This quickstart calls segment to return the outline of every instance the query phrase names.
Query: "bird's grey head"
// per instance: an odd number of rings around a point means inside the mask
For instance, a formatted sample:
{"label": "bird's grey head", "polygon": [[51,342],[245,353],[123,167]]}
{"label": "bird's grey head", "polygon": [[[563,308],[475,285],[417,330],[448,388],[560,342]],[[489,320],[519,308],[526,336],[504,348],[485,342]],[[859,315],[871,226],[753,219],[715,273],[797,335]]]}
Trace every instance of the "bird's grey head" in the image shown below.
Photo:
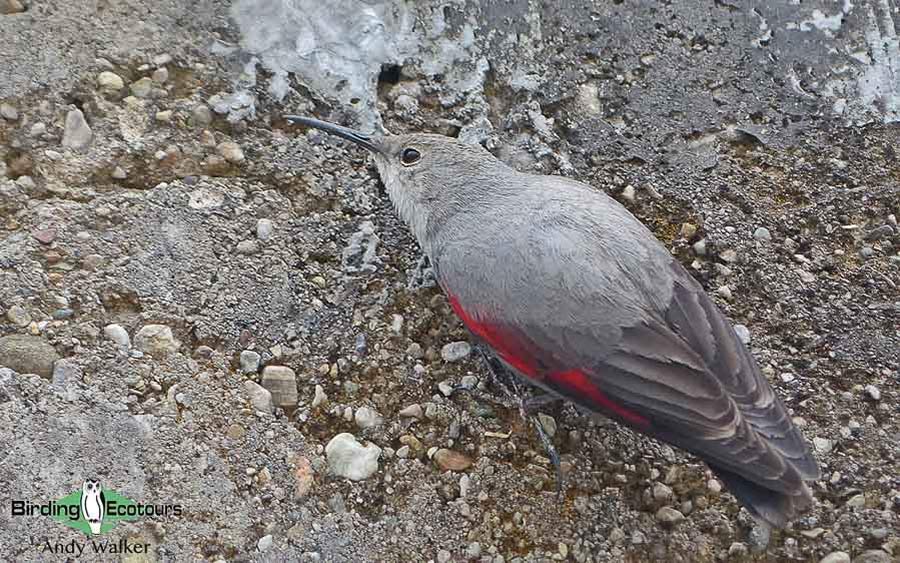
{"label": "bird's grey head", "polygon": [[394,135],[377,133],[367,134],[337,125],[302,116],[286,116],[290,121],[318,129],[354,142],[372,153],[382,181],[401,218],[408,224],[426,253],[430,244],[428,233],[429,222],[445,220],[448,215],[463,211],[468,207],[477,205],[489,196],[501,172],[514,173],[482,147],[464,144],[457,139],[441,135],[420,133]]}

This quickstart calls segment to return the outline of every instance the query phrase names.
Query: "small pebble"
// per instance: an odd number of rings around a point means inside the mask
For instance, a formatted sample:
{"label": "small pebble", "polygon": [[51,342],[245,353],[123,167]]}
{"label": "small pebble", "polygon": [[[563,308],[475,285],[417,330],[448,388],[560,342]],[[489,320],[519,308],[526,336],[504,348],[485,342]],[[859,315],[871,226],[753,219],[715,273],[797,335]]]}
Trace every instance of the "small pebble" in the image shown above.
{"label": "small pebble", "polygon": [[717,289],[717,294],[728,301],[732,301],[733,297],[732,291],[728,285],[724,285]]}
{"label": "small pebble", "polygon": [[329,470],[332,475],[343,477],[356,481],[363,480],[373,475],[378,469],[378,459],[381,454],[381,448],[371,443],[366,446],[361,445],[351,433],[340,433],[330,440],[325,449]]}
{"label": "small pebble", "polygon": [[42,338],[37,336],[13,334],[8,336],[0,337],[0,366],[5,367],[22,374],[32,373],[48,379],[52,377],[54,363],[60,358],[54,347]]}
{"label": "small pebble", "polygon": [[57,235],[56,229],[50,228],[48,229],[41,229],[32,231],[32,236],[38,241],[43,244],[48,245],[52,243],[55,239]]}
{"label": "small pebble", "polygon": [[31,323],[32,319],[27,310],[20,306],[14,305],[7,311],[6,316],[9,321],[20,327],[26,327]]}
{"label": "small pebble", "polygon": [[262,218],[257,221],[256,230],[256,234],[258,239],[262,241],[266,241],[270,239],[274,231],[274,223],[270,219]]}
{"label": "small pebble", "polygon": [[632,185],[628,184],[623,190],[621,194],[624,199],[629,202],[634,202],[636,198],[636,194],[635,189]]}
{"label": "small pebble", "polygon": [[252,240],[245,240],[238,243],[235,251],[239,254],[247,255],[251,255],[257,253],[259,249],[257,242]]}
{"label": "small pebble", "polygon": [[263,552],[270,548],[273,544],[273,535],[266,535],[258,540],[258,551]]}
{"label": "small pebble", "polygon": [[685,239],[689,240],[693,238],[696,234],[698,230],[696,226],[690,223],[683,223],[680,230],[680,236]]}
{"label": "small pebble", "polygon": [[827,454],[831,452],[833,445],[832,441],[828,439],[820,437],[815,437],[813,440],[813,445],[817,451],[823,454]]}
{"label": "small pebble", "polygon": [[723,261],[727,263],[735,263],[738,258],[737,252],[731,248],[720,253],[719,257]]}
{"label": "small pebble", "polygon": [[212,123],[213,119],[213,114],[210,108],[204,104],[200,104],[193,109],[191,115],[191,121],[193,125],[202,126],[206,126]]}
{"label": "small pebble", "polygon": [[879,401],[881,398],[881,392],[879,388],[874,385],[868,384],[870,385],[866,385],[864,390],[868,397],[874,401]]}
{"label": "small pebble", "polygon": [[261,359],[260,353],[250,350],[243,350],[240,354],[239,360],[242,373],[247,374],[255,373],[258,371]]}
{"label": "small pebble", "polygon": [[748,554],[748,550],[747,545],[741,542],[733,542],[728,549],[728,553],[729,557],[738,558],[744,557]]}
{"label": "small pebble", "polygon": [[673,527],[684,520],[684,515],[679,511],[673,508],[665,506],[656,511],[656,519],[665,526]]}
{"label": "small pebble", "polygon": [[19,0],[0,0],[0,15],[15,14],[24,12],[26,8],[24,4]]}
{"label": "small pebble", "polygon": [[272,399],[272,394],[266,389],[255,382],[251,381],[245,381],[243,385],[249,397],[251,404],[255,410],[266,413],[270,413],[274,411],[274,405]]}
{"label": "small pebble", "polygon": [[354,417],[357,426],[362,429],[367,429],[376,427],[381,425],[384,419],[374,410],[366,406],[363,406],[356,410]]}
{"label": "small pebble", "polygon": [[124,88],[124,82],[122,78],[114,72],[108,71],[104,71],[99,74],[97,80],[98,87],[102,90],[108,92],[117,92]]}
{"label": "small pebble", "polygon": [[112,172],[111,175],[112,178],[118,180],[123,180],[127,178],[127,173],[121,166],[116,166]]}
{"label": "small pebble", "polygon": [[706,241],[705,239],[702,239],[694,243],[692,247],[695,254],[699,256],[704,256],[707,254]]}
{"label": "small pebble", "polygon": [[104,329],[104,335],[118,345],[119,347],[126,348],[130,347],[130,338],[128,332],[121,326],[117,324],[109,324]]}
{"label": "small pebble", "polygon": [[734,330],[737,335],[739,339],[743,344],[748,345],[751,343],[751,334],[749,330],[745,325],[741,324],[734,325]]}
{"label": "small pebble", "polygon": [[771,242],[772,238],[771,234],[767,228],[763,227],[758,227],[754,232],[753,236],[756,240],[766,242]]}
{"label": "small pebble", "polygon": [[456,341],[443,346],[441,350],[441,357],[446,362],[455,362],[466,358],[471,352],[471,345],[465,341]]}
{"label": "small pebble", "polygon": [[538,416],[539,421],[543,429],[550,438],[554,437],[557,431],[557,425],[555,419],[551,416],[547,415],[543,413],[539,413]]}
{"label": "small pebble", "polygon": [[480,542],[472,542],[467,546],[465,555],[469,559],[476,559],[480,557],[482,550]]}
{"label": "small pebble", "polygon": [[245,161],[245,157],[241,148],[236,142],[227,141],[219,144],[216,149],[219,155],[223,157],[225,160],[234,164],[239,164]]}
{"label": "small pebble", "polygon": [[154,357],[164,357],[177,351],[181,344],[174,336],[171,329],[165,325],[153,324],[142,326],[135,336],[134,344],[137,349]]}
{"label": "small pebble", "polygon": [[147,77],[144,77],[130,84],[130,91],[133,96],[137,98],[145,98],[149,97],[153,87],[153,82],[151,78]]}
{"label": "small pebble", "polygon": [[19,117],[17,109],[13,106],[7,103],[0,103],[0,117],[1,117],[9,121],[17,121]]}
{"label": "small pebble", "polygon": [[328,399],[327,395],[321,385],[315,385],[314,398],[311,404],[311,408],[316,408],[321,405],[325,403]]}
{"label": "small pebble", "polygon": [[446,449],[438,449],[434,454],[432,459],[439,468],[444,471],[463,471],[472,466],[473,462],[469,457],[461,453]]}
{"label": "small pebble", "polygon": [[86,149],[91,143],[93,139],[93,132],[87,123],[81,110],[77,109],[72,109],[67,114],[62,141],[62,146],[80,151]]}
{"label": "small pebble", "polygon": [[154,71],[151,76],[152,81],[157,84],[163,84],[167,82],[169,78],[169,71],[164,66],[163,68],[159,68]]}
{"label": "small pebble", "polygon": [[409,418],[422,418],[424,414],[422,407],[418,404],[413,404],[399,411],[399,416]]}
{"label": "small pebble", "polygon": [[851,559],[849,555],[845,552],[841,551],[836,551],[827,555],[820,560],[819,563],[850,563]]}
{"label": "small pebble", "polygon": [[298,395],[296,378],[296,374],[292,369],[285,366],[279,366],[273,365],[264,367],[261,378],[261,385],[271,393],[273,404],[278,407],[295,407],[298,403]]}

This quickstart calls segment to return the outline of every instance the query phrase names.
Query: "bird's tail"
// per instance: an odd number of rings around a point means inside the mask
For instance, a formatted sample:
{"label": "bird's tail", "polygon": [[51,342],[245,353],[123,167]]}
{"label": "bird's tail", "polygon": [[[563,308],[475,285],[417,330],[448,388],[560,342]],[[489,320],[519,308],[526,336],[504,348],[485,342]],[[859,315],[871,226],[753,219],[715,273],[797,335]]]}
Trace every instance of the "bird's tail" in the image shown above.
{"label": "bird's tail", "polygon": [[782,528],[800,512],[809,506],[812,502],[812,493],[805,484],[794,495],[769,489],[745,478],[733,472],[710,464],[714,473],[722,480],[729,491],[756,517],[775,527]]}

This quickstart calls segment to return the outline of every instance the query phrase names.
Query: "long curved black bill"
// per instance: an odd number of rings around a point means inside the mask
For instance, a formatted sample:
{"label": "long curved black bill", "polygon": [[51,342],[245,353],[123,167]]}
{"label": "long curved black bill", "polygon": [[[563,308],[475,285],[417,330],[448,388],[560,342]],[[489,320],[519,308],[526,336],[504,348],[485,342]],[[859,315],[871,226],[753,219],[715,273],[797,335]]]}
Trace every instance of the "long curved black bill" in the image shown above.
{"label": "long curved black bill", "polygon": [[373,152],[380,152],[372,135],[368,135],[355,130],[309,117],[292,115],[285,115],[284,118],[294,123],[315,128],[351,141]]}

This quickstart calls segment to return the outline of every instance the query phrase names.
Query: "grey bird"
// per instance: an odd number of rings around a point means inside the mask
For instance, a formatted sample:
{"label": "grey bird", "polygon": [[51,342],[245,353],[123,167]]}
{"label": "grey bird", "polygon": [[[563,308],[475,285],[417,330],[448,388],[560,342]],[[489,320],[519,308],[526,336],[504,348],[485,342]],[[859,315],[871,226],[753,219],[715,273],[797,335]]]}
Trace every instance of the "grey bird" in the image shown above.
{"label": "grey bird", "polygon": [[614,199],[588,185],[562,177],[522,173],[508,167],[480,146],[469,146],[453,138],[432,134],[367,134],[307,117],[285,116],[289,120],[347,139],[369,150],[391,201],[432,263],[438,281],[456,314],[504,365],[533,384],[648,435],[688,451],[705,461],[733,494],[758,519],[781,528],[813,499],[806,482],[820,478],[818,466],[799,430],[729,322],[697,282],[640,221]]}

